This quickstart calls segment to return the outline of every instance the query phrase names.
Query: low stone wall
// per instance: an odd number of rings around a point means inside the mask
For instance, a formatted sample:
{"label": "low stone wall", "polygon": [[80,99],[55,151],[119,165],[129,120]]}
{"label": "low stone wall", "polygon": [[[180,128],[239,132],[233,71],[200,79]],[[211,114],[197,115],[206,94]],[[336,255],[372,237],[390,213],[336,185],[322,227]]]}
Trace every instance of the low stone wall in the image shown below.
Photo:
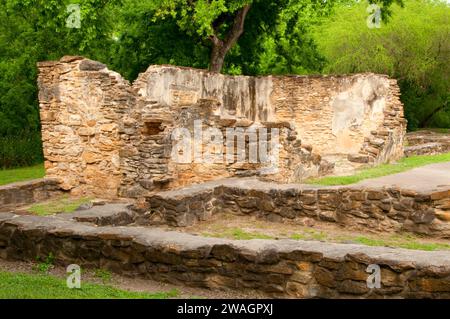
{"label": "low stone wall", "polygon": [[424,130],[422,131],[410,132],[406,134],[406,141],[408,145],[404,149],[404,153],[406,157],[417,155],[433,155],[446,153],[450,152],[450,134],[440,133],[435,132],[431,131]]}
{"label": "low stone wall", "polygon": [[266,183],[253,179],[231,179],[218,182],[199,185],[188,188],[155,194],[147,197],[148,206],[141,209],[148,210],[147,217],[148,222],[162,222],[174,226],[188,226],[198,221],[207,219],[211,214],[223,212],[239,214],[250,214],[273,221],[281,221],[285,219],[302,219],[307,218],[340,225],[349,229],[387,232],[408,231],[423,235],[442,238],[450,238],[450,189],[422,192],[391,187],[381,188],[367,188],[359,186],[331,187],[318,187],[303,185]]}
{"label": "low stone wall", "polygon": [[53,179],[38,179],[29,181],[9,184],[0,187],[0,211],[5,211],[9,209],[16,208],[17,206],[29,204],[40,201],[45,200],[57,195],[61,195],[63,193],[57,181]]}
{"label": "low stone wall", "polygon": [[416,155],[435,155],[450,152],[450,142],[449,144],[437,143],[424,143],[426,144],[422,144],[411,146],[405,147],[404,150],[405,156],[408,157]]}
{"label": "low stone wall", "polygon": [[[450,298],[450,251],[429,252],[356,245],[287,240],[247,240],[241,241],[201,237],[178,232],[168,232],[140,227],[100,227],[52,217],[20,216],[4,213],[0,217],[0,257],[5,259],[26,260],[35,260],[36,256],[45,257],[52,252],[57,263],[65,266],[74,263],[87,267],[99,267],[130,276],[141,276],[167,282],[218,289],[238,289],[242,291],[257,291],[271,297],[310,298]],[[379,289],[368,289],[367,282],[369,274],[365,271],[370,263],[380,266],[381,284]]]}

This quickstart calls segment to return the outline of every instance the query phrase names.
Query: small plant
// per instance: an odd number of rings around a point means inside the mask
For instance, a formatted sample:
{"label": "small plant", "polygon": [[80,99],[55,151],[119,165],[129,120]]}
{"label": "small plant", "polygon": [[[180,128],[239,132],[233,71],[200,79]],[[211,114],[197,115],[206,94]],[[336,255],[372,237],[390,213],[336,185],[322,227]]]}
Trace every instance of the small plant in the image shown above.
{"label": "small plant", "polygon": [[94,273],[94,276],[102,280],[103,283],[106,283],[111,281],[112,277],[111,272],[105,269],[96,269]]}
{"label": "small plant", "polygon": [[42,262],[41,259],[38,255],[35,260],[39,263],[37,265],[33,266],[33,270],[43,273],[48,273],[50,269],[52,269],[54,265],[54,261],[55,259],[53,254],[51,253],[49,253],[49,254]]}

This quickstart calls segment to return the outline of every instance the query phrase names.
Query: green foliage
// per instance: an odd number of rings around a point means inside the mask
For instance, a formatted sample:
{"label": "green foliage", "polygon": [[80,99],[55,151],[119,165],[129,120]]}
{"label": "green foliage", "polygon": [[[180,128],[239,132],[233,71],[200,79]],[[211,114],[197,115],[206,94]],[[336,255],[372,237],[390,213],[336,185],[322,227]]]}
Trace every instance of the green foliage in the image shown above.
{"label": "green foliage", "polygon": [[175,298],[179,296],[179,291],[175,289],[165,292],[157,292],[153,293],[143,292],[134,292],[115,288],[107,285],[87,283],[81,282],[81,289],[69,289],[66,284],[66,280],[43,274],[34,275],[19,273],[13,273],[0,271],[0,298],[3,299],[120,299],[162,299]]}
{"label": "green foliage", "polygon": [[42,145],[40,133],[38,132],[27,134],[20,136],[10,136],[0,137],[0,168],[4,169],[25,166],[30,166],[43,161]]}
{"label": "green foliage", "polygon": [[[199,0],[160,0],[155,2],[153,21],[170,20],[177,24],[179,29],[201,45],[209,45],[208,40],[215,36],[221,39],[226,39],[233,24],[234,13],[245,6],[250,5],[250,10],[245,22],[245,31],[231,52],[223,72],[233,74],[263,74],[306,73],[319,72],[323,64],[323,60],[318,53],[313,40],[308,33],[309,27],[320,22],[322,18],[330,14],[336,5],[345,5],[353,1],[347,0],[328,1],[316,0],[280,0],[275,2],[268,0],[215,0],[211,1]],[[392,2],[403,3],[399,0],[370,0],[369,3],[376,3],[382,6],[384,18],[390,14],[389,7]]]}
{"label": "green foliage", "polygon": [[36,257],[36,261],[38,262],[32,269],[41,273],[48,273],[48,271],[54,267],[54,261],[55,259],[53,254],[51,253],[49,253],[49,255],[45,257],[45,258],[42,262],[40,256]]}
{"label": "green foliage", "polygon": [[230,53],[225,68],[226,73],[231,66],[239,66],[244,74],[258,75],[269,74],[299,74],[320,73],[324,61],[317,49],[315,44],[309,33],[309,28],[314,25],[320,23],[322,18],[331,14],[334,7],[339,1],[333,2],[327,2],[312,0],[301,1],[291,0],[283,2],[284,6],[271,2],[258,2],[253,5],[246,20],[245,31],[234,49]]}
{"label": "green foliage", "polygon": [[394,174],[406,171],[418,167],[430,164],[450,161],[450,153],[444,153],[446,154],[430,155],[422,155],[403,158],[396,163],[392,164],[383,164],[376,167],[360,170],[356,174],[347,176],[333,176],[316,179],[312,179],[306,182],[311,184],[326,185],[344,185],[356,183],[362,180]]}
{"label": "green foliage", "polygon": [[0,0],[0,143],[0,167],[8,167],[30,165],[42,160],[41,143],[37,136],[40,128],[39,117],[36,62],[41,61],[58,59],[64,55],[83,55],[101,60],[107,60],[109,51],[104,49],[113,41],[110,35],[112,24],[110,7],[116,1],[98,0],[80,0],[75,2],[81,5],[82,28],[67,28],[66,23],[69,13],[65,6],[73,1],[47,0]]}
{"label": "green foliage", "polygon": [[96,277],[102,280],[103,283],[111,282],[112,276],[111,272],[105,269],[96,269],[94,273],[95,277]]}
{"label": "green foliage", "polygon": [[340,73],[373,72],[387,74],[398,79],[402,94],[409,129],[415,129],[419,127],[450,127],[450,108],[448,104],[450,88],[450,67],[448,62],[450,60],[450,6],[444,1],[436,0],[406,0],[403,8],[393,5],[392,14],[387,24],[383,22],[381,28],[368,28],[366,24],[366,2],[340,7],[333,16],[320,27],[316,29],[315,38],[321,53],[326,57],[327,63],[325,72]]}
{"label": "green foliage", "polygon": [[133,80],[151,64],[169,64],[202,68],[207,68],[208,62],[209,48],[201,43],[200,38],[188,36],[185,32],[181,31],[175,20],[168,17],[163,20],[154,21],[153,17],[156,13],[157,7],[153,1],[124,0],[121,7],[117,9],[116,24],[114,33],[117,39],[113,44],[111,48],[110,61],[112,68],[120,73],[129,80]]}
{"label": "green foliage", "polygon": [[264,0],[252,1],[217,1],[213,2],[193,1],[193,9],[188,8],[186,1],[159,1],[166,6],[161,7],[157,2],[151,1],[125,0],[122,9],[116,31],[118,37],[112,56],[112,65],[128,79],[132,80],[150,64],[171,64],[201,68],[207,68],[211,49],[210,37],[216,20],[226,20],[221,28],[216,31],[221,38],[225,38],[233,17],[231,13],[247,3],[252,2],[250,11],[245,21],[245,31],[226,57],[223,73],[232,74],[248,74],[319,73],[324,62],[307,32],[309,26],[319,22],[321,18],[332,12],[333,5],[339,2],[326,2],[314,0],[285,0],[276,2]]}
{"label": "green foliage", "polygon": [[[82,55],[102,62],[132,81],[151,64],[170,64],[200,68],[208,68],[212,48],[211,35],[215,35],[224,41],[229,34],[237,11],[250,4],[243,33],[225,56],[223,73],[256,75],[271,74],[306,74],[327,72],[340,73],[369,71],[388,74],[399,79],[410,129],[425,125],[432,127],[450,127],[449,93],[449,7],[442,2],[429,0],[406,0],[404,10],[397,6],[389,7],[395,0],[372,0],[368,1],[340,0],[333,1],[305,0],[145,0],[0,0],[0,102],[0,168],[31,165],[42,160],[41,143],[39,139],[39,117],[36,61],[56,60],[65,55]],[[389,22],[380,29],[369,29],[366,25],[368,3],[382,4],[384,21],[390,15]],[[65,6],[71,3],[79,3],[81,8],[81,28],[66,28],[68,13]]]}

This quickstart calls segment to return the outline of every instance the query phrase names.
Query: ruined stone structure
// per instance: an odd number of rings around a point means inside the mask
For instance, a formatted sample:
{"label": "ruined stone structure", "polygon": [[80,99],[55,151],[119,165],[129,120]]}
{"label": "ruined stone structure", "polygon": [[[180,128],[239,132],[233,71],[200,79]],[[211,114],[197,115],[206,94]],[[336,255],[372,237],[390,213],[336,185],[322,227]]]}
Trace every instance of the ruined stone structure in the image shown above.
{"label": "ruined stone structure", "polygon": [[433,189],[425,189],[420,191],[389,186],[381,187],[365,187],[360,184],[345,186],[337,186],[321,187],[306,185],[287,184],[279,185],[258,181],[254,179],[227,179],[149,195],[146,200],[147,206],[136,210],[144,214],[137,222],[148,224],[165,224],[178,227],[190,226],[200,221],[210,220],[213,214],[229,213],[238,216],[249,215],[274,222],[295,221],[301,224],[309,220],[331,225],[335,224],[353,230],[373,232],[410,232],[425,236],[450,239],[450,186],[443,186]]}
{"label": "ruined stone structure", "polygon": [[[109,70],[103,64],[79,57],[65,56],[58,62],[39,62],[39,95],[42,131],[47,177],[57,178],[64,189],[76,194],[86,193],[108,197],[141,197],[157,190],[174,188],[205,181],[231,177],[264,175],[264,179],[296,183],[313,176],[348,173],[356,168],[395,160],[403,155],[403,139],[405,131],[405,122],[396,81],[382,75],[362,74],[343,76],[271,76],[265,77],[227,76],[194,69],[169,66],[151,66],[131,85],[118,74]],[[274,139],[271,129],[279,128],[278,171],[266,174],[272,163],[244,163],[220,161],[212,163],[180,163],[171,159],[174,143],[172,134],[175,128],[186,128],[192,133],[195,120],[202,121],[202,127],[225,133],[230,128],[258,129],[267,128],[269,145]],[[247,151],[255,143],[250,138],[244,141]],[[203,139],[203,144],[208,146],[208,140]]]}
{"label": "ruined stone structure", "polygon": [[[96,220],[81,219],[91,223],[79,222],[63,214],[55,216],[20,216],[8,213],[0,213],[0,258],[15,260],[35,260],[37,256],[44,258],[52,252],[56,263],[65,266],[75,263],[85,268],[102,268],[133,277],[139,276],[167,282],[216,289],[234,289],[241,292],[257,292],[266,297],[305,298],[450,298],[450,251],[421,251],[384,247],[371,247],[353,244],[323,243],[318,241],[274,240],[232,240],[220,238],[210,238],[177,232],[168,232],[157,229],[137,227],[116,227],[104,226],[105,217],[98,227],[93,224]],[[367,267],[372,264],[380,265],[381,283],[379,289],[367,287],[368,274]],[[117,219],[109,218],[113,222]]]}

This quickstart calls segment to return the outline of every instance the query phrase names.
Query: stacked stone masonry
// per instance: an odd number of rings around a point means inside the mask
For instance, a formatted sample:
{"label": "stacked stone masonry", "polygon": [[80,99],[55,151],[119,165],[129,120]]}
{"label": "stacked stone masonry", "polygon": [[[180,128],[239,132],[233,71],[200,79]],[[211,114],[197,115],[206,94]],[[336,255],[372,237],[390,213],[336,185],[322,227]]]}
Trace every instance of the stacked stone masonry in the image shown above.
{"label": "stacked stone masonry", "polygon": [[58,180],[54,179],[37,179],[30,181],[13,183],[6,185],[0,187],[0,211],[11,211],[20,206],[26,205],[46,200],[50,198],[64,194],[64,191],[60,188]]}
{"label": "stacked stone masonry", "polygon": [[[79,57],[65,56],[58,62],[39,62],[39,95],[43,142],[47,176],[57,178],[63,188],[75,194],[86,193],[108,197],[140,197],[155,191],[223,178],[264,174],[265,178],[281,182],[300,182],[308,177],[348,172],[362,166],[369,166],[397,159],[403,155],[403,139],[405,131],[405,122],[396,81],[382,75],[362,74],[343,76],[271,76],[265,77],[227,76],[194,69],[169,66],[151,66],[132,84],[100,63]],[[186,128],[192,133],[195,120],[202,121],[202,127],[216,129],[223,133],[232,128],[280,130],[278,171],[267,175],[268,163],[243,163],[219,161],[211,164],[198,162],[182,164],[172,159],[174,128]],[[252,140],[245,140],[246,149],[252,147]],[[203,138],[202,146],[209,142]]]}
{"label": "stacked stone masonry", "polygon": [[450,152],[450,133],[440,133],[432,131],[425,130],[421,130],[416,132],[410,132],[406,134],[406,141],[407,145],[404,150],[405,156],[424,155],[433,155],[446,153]]}
{"label": "stacked stone masonry", "polygon": [[407,231],[426,236],[450,239],[450,190],[444,187],[433,191],[421,192],[393,187],[371,188],[356,186],[327,187],[287,184],[281,185],[263,182],[253,179],[231,179],[222,181],[211,182],[176,190],[149,195],[146,199],[146,205],[136,205],[136,210],[145,214],[142,218],[142,223],[156,224],[161,223],[176,226],[189,226],[199,221],[208,220],[215,213],[248,214],[272,221],[312,219],[320,222],[337,224],[348,229],[374,232],[392,232]]}
{"label": "stacked stone masonry", "polygon": [[[107,269],[130,276],[139,276],[177,284],[218,289],[236,289],[246,292],[258,292],[270,297],[307,298],[450,298],[450,253],[446,251],[429,252],[356,245],[287,240],[249,240],[239,241],[216,238],[206,238],[178,232],[165,232],[160,230],[137,227],[100,227],[86,223],[80,223],[55,217],[24,216],[2,213],[0,217],[0,257],[5,259],[24,260],[35,260],[36,256],[44,258],[51,253],[55,256],[55,262],[64,266],[74,263],[87,267]],[[370,274],[365,271],[370,264],[378,265],[381,270],[381,288],[368,288],[367,281]]]}

